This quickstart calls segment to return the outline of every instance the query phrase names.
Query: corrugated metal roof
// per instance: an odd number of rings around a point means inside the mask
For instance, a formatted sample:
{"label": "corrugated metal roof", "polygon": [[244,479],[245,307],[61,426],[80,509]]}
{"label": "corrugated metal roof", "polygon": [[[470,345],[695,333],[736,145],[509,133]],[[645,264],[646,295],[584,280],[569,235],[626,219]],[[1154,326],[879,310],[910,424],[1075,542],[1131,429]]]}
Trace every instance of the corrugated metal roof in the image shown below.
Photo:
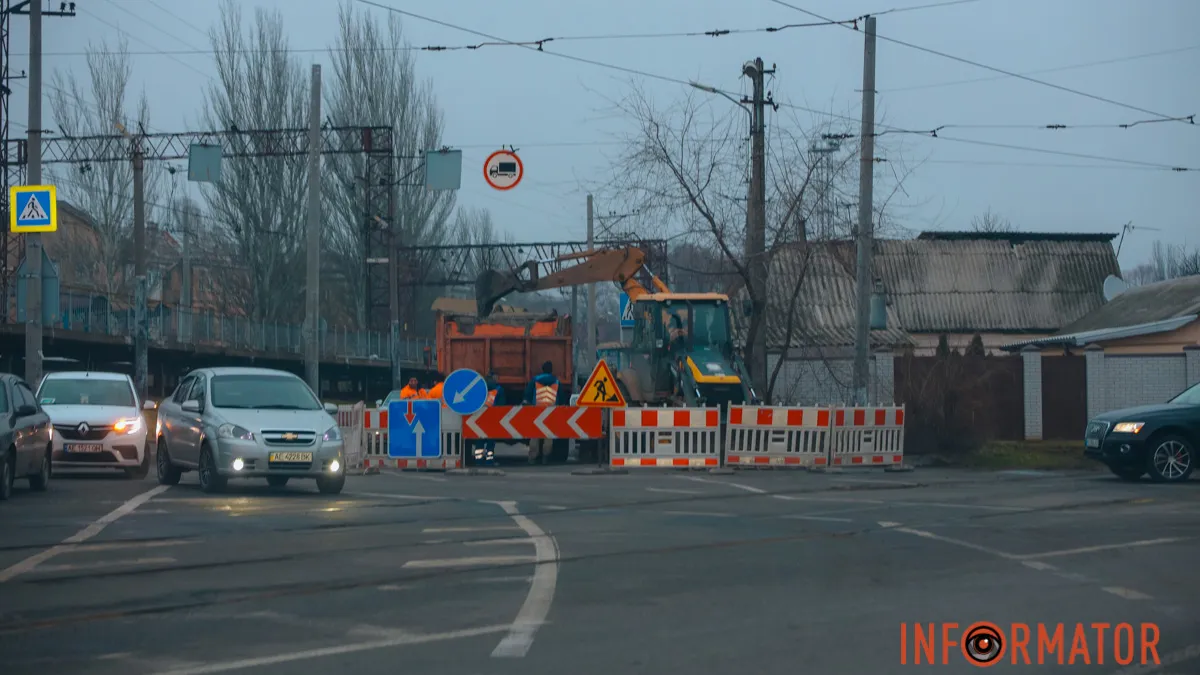
{"label": "corrugated metal roof", "polygon": [[1197,314],[1192,314],[1137,325],[1105,328],[1031,339],[1005,345],[1000,348],[1007,351],[1016,351],[1028,346],[1069,345],[1080,347],[1092,344],[1140,336],[1170,332],[1187,325],[1200,318]]}
{"label": "corrugated metal roof", "polygon": [[1200,314],[1200,275],[1193,275],[1142,286],[1133,287],[1118,295],[1101,307],[1064,327],[1062,333],[1071,333],[1152,323],[1189,315]]}

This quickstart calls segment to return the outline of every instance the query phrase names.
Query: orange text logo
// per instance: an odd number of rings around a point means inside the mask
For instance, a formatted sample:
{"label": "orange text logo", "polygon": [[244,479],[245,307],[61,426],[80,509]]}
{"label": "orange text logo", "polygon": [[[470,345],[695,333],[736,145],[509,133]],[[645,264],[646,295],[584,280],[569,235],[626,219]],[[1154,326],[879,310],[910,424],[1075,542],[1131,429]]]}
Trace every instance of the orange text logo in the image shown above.
{"label": "orange text logo", "polygon": [[1158,626],[1152,623],[1112,623],[1042,624],[1014,623],[1004,627],[990,622],[978,622],[964,626],[956,623],[900,623],[900,664],[947,664],[960,659],[983,668],[1007,660],[1014,664],[1047,665],[1159,664],[1158,644],[1160,633]]}

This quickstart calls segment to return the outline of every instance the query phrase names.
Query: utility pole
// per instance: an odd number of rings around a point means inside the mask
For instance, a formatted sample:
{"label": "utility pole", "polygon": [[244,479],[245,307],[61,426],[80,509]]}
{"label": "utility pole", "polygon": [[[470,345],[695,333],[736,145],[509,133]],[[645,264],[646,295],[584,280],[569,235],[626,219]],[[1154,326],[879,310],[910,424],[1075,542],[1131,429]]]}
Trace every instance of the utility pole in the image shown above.
{"label": "utility pole", "polygon": [[748,197],[745,245],[746,260],[753,299],[751,320],[759,324],[749,351],[751,357],[746,364],[755,392],[760,399],[766,395],[767,367],[766,339],[767,325],[767,289],[768,263],[765,252],[766,245],[765,134],[765,110],[768,103],[775,105],[765,97],[765,75],[775,73],[774,68],[766,70],[762,58],[757,58],[752,62],[746,62],[742,74],[752,79],[753,97],[742,102],[751,104],[751,180]]}
{"label": "utility pole", "polygon": [[[43,367],[42,284],[42,238],[40,233],[26,234],[26,261],[28,273],[26,288],[25,363],[25,381],[36,390],[41,379]],[[28,150],[27,185],[37,185],[41,184],[42,122],[42,13],[40,0],[34,0],[29,4],[30,18],[30,36],[28,114]],[[8,207],[17,208],[14,202]]]}
{"label": "utility pole", "polygon": [[319,364],[319,330],[320,312],[319,289],[320,241],[320,203],[321,105],[321,69],[315,63],[312,67],[310,101],[308,150],[307,223],[306,307],[304,352],[306,380],[314,392],[320,397]]}
{"label": "utility pole", "polygon": [[[587,289],[587,338],[586,342],[587,352],[584,363],[590,367],[596,359],[597,344],[596,319],[596,292],[594,283],[589,283]],[[586,226],[587,244],[589,251],[595,249],[594,234],[594,219],[593,196],[589,193],[586,200],[587,218]]]}
{"label": "utility pole", "polygon": [[[401,233],[395,222],[395,195],[388,198],[387,209],[387,225],[389,232],[388,247],[390,339],[389,344],[390,351],[392,391],[401,389],[403,385],[400,364],[401,360],[400,347],[400,319],[399,256],[398,240]],[[396,190],[393,185],[390,190]]]}
{"label": "utility pole", "polygon": [[183,307],[179,315],[180,319],[179,331],[181,339],[186,340],[190,339],[191,319],[193,304],[193,289],[191,257],[191,245],[190,238],[193,225],[190,201],[185,200],[181,205],[183,209],[181,216],[181,245],[182,261],[181,284],[181,303]]}
{"label": "utility pole", "polygon": [[872,282],[873,222],[874,116],[876,36],[876,18],[868,15],[865,19],[864,44],[864,64],[862,94],[860,178],[858,208],[856,296],[857,321],[855,335],[855,354],[852,379],[856,405],[868,404],[868,380],[870,297]]}
{"label": "utility pole", "polygon": [[133,231],[135,288],[134,367],[134,382],[139,397],[144,401],[147,395],[148,351],[148,297],[144,179],[144,156],[141,135],[132,138],[133,147],[132,156],[134,226]]}

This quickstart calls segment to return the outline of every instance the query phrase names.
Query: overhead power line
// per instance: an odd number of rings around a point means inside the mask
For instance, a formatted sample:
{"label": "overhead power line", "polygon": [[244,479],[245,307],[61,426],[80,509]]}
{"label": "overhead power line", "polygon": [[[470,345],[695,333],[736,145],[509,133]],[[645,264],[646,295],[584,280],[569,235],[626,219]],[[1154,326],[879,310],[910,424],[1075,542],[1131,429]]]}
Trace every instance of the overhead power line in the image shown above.
{"label": "overhead power line", "polygon": [[[994,72],[1001,75],[1022,80],[1068,93],[1165,119],[1178,120],[1179,116],[1168,115],[1151,110],[1053,83],[996,67],[887,36],[876,34],[876,38],[926,53]],[[815,18],[828,21],[826,17],[781,0],[770,0],[771,2]],[[857,24],[845,27],[857,32]]]}

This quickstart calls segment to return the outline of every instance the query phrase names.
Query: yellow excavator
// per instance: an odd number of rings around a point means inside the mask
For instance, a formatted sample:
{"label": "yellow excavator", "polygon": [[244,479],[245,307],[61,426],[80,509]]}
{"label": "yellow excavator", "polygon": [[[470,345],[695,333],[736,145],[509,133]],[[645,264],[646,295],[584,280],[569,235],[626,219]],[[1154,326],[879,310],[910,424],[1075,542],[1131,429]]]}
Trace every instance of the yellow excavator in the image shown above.
{"label": "yellow excavator", "polygon": [[[546,261],[529,261],[510,271],[485,270],[476,280],[477,316],[487,317],[500,299],[513,292],[528,292],[610,281],[628,294],[635,323],[631,343],[622,347],[627,357],[615,374],[618,386],[629,405],[721,406],[759,402],[731,336],[728,295],[713,293],[674,293],[657,277],[649,273],[653,292],[637,280],[637,274],[645,268],[645,254],[640,248],[630,247],[582,251]],[[543,264],[555,263],[559,270],[544,276],[540,272]]]}

